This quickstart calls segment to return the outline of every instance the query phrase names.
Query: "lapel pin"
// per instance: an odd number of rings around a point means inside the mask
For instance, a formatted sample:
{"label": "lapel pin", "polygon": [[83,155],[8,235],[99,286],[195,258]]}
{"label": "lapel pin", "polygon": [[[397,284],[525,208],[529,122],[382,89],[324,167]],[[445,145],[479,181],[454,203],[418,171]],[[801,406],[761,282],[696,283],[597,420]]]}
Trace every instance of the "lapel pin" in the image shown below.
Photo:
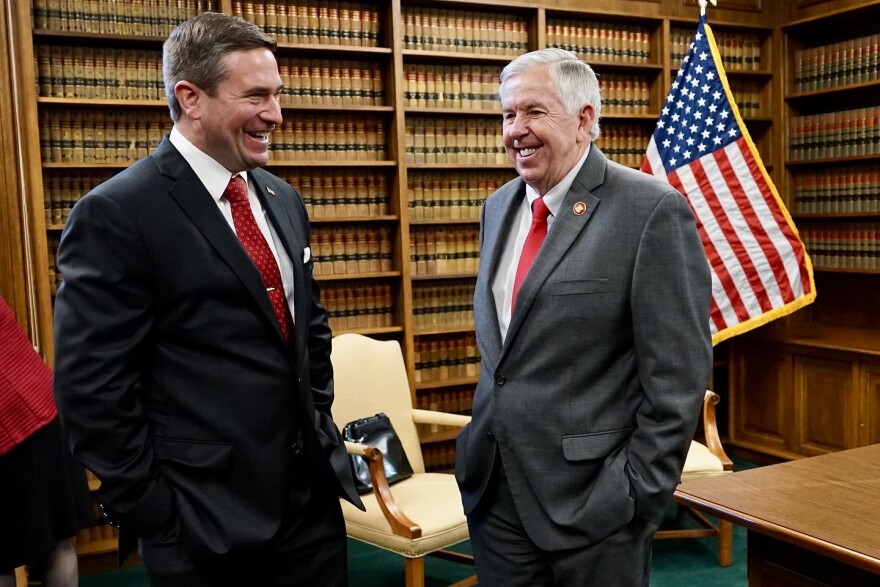
{"label": "lapel pin", "polygon": [[275,192],[270,188],[267,188],[268,193],[273,196],[276,196]]}
{"label": "lapel pin", "polygon": [[587,206],[583,201],[579,201],[574,204],[572,209],[574,214],[577,216],[581,216],[587,211]]}

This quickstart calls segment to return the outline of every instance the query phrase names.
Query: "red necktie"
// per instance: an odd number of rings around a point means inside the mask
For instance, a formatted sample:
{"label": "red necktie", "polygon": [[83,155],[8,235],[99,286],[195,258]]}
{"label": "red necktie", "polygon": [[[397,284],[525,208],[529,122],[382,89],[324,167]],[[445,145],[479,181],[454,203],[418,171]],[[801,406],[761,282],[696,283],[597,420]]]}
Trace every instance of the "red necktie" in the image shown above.
{"label": "red necktie", "polygon": [[230,181],[223,195],[230,204],[235,231],[242,245],[261,275],[265,287],[280,325],[283,338],[288,341],[290,325],[289,310],[281,279],[280,271],[274,256],[256,222],[249,202],[246,183],[241,176],[235,175]]}
{"label": "red necktie", "polygon": [[541,196],[532,202],[532,222],[522,250],[516,272],[512,295],[511,312],[514,309],[517,295],[521,285],[534,261],[547,233],[547,220],[549,212]]}

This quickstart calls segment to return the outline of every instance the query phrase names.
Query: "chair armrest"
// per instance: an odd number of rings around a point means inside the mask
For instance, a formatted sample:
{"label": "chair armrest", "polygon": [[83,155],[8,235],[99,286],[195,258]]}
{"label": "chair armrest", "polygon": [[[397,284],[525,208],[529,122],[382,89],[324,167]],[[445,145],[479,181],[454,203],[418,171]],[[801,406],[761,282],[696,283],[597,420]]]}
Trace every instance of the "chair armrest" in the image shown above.
{"label": "chair armrest", "polygon": [[724,471],[731,471],[733,467],[733,462],[727,455],[723,448],[718,430],[716,416],[716,405],[720,400],[720,396],[710,390],[707,390],[704,397],[703,406],[703,419],[704,433],[707,447],[712,454],[721,461]]}
{"label": "chair armrest", "polygon": [[413,421],[418,424],[431,424],[458,427],[465,427],[471,420],[471,416],[441,412],[432,410],[412,409],[412,415]]}
{"label": "chair armrest", "polygon": [[367,460],[369,467],[373,491],[382,512],[389,524],[393,533],[408,539],[416,539],[422,537],[422,529],[405,515],[399,508],[390,489],[385,473],[382,452],[377,448],[363,444],[345,441],[345,447],[348,454],[361,456]]}

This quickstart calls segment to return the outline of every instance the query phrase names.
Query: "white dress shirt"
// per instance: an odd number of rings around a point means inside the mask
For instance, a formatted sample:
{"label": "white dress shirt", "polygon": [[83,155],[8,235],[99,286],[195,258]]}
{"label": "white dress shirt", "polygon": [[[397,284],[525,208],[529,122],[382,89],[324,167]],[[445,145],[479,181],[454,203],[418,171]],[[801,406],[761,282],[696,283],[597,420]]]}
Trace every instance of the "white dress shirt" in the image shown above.
{"label": "white dress shirt", "polygon": [[[500,255],[492,285],[502,343],[505,340],[511,317],[512,292],[517,268],[523,247],[531,225],[532,218],[531,205],[539,196],[538,192],[526,184],[526,197],[515,214]],[[550,213],[548,217],[548,238],[560,207],[574,180],[589,154],[591,145],[588,145],[584,154],[563,179],[549,190],[542,198]]]}
{"label": "white dress shirt", "polygon": [[223,196],[230,179],[235,175],[241,175],[248,185],[248,199],[258,227],[264,236],[278,265],[291,318],[294,314],[294,294],[293,265],[274,228],[268,219],[266,214],[246,171],[233,174],[214,159],[193,145],[177,128],[173,126],[169,138],[171,143],[177,149],[194,171],[213,199],[233,232],[235,231],[230,203]]}

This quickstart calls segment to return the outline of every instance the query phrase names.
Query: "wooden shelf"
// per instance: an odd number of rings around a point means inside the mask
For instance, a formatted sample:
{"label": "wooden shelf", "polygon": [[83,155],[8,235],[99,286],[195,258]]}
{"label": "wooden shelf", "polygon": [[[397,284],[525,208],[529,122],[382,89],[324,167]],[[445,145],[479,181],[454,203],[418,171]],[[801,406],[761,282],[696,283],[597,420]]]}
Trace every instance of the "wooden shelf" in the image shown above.
{"label": "wooden shelf", "polygon": [[315,275],[315,279],[318,281],[332,281],[355,280],[359,280],[394,277],[400,277],[401,273],[400,271],[388,271],[384,272],[378,272],[354,274],[328,275]]}
{"label": "wooden shelf", "polygon": [[416,389],[418,390],[439,389],[458,386],[476,385],[478,381],[478,377],[474,377],[458,379],[451,379],[439,381],[422,382],[416,383]]}
{"label": "wooden shelf", "polygon": [[470,333],[474,332],[474,324],[469,324],[467,325],[460,325],[440,327],[424,328],[414,328],[413,332],[414,336],[424,336],[461,333]]}
{"label": "wooden shelf", "polygon": [[476,278],[478,273],[460,273],[456,274],[434,275],[412,275],[410,280],[415,281],[440,280],[469,279]]}
{"label": "wooden shelf", "polygon": [[803,347],[862,354],[880,357],[880,329],[870,328],[858,328],[824,324],[806,324],[802,325],[792,325],[768,326],[755,331],[748,336],[757,340],[796,345]]}
{"label": "wooden shelf", "polygon": [[118,537],[94,540],[75,544],[78,556],[95,556],[117,552],[118,545]]}
{"label": "wooden shelf", "polygon": [[399,216],[395,215],[378,215],[376,216],[354,217],[320,217],[310,216],[309,220],[311,224],[335,224],[352,223],[375,222],[396,222],[399,220]]}

